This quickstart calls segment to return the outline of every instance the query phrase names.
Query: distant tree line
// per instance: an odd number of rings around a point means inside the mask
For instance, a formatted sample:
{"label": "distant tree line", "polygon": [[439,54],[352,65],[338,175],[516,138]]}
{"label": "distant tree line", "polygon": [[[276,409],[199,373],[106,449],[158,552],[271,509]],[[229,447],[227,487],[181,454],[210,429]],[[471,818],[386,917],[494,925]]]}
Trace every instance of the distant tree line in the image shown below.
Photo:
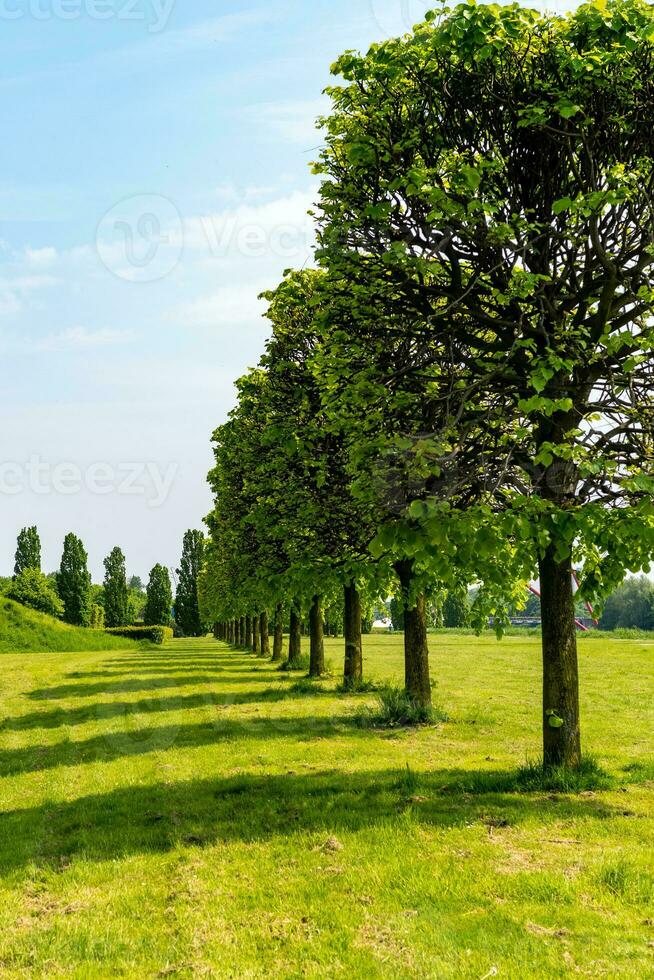
{"label": "distant tree line", "polygon": [[88,554],[81,539],[71,532],[65,536],[59,569],[48,575],[42,571],[41,542],[37,527],[22,528],[17,539],[13,578],[0,579],[0,589],[5,596],[29,608],[57,618],[70,625],[90,629],[120,628],[141,622],[147,626],[174,626],[180,635],[199,636],[207,632],[200,615],[198,596],[198,576],[203,560],[204,537],[200,531],[190,531],[185,535],[178,577],[177,593],[174,598],[170,574],[167,568],[160,564],[155,565],[145,586],[139,576],[127,577],[125,554],[116,546],[104,561],[105,574],[102,585],[93,584],[88,567]]}
{"label": "distant tree line", "polygon": [[[654,583],[647,577],[643,576],[628,578],[606,598],[598,623],[600,629],[606,631],[621,629],[637,629],[645,631],[654,631]],[[541,618],[541,604],[538,596],[531,594],[525,608],[518,614],[529,618]],[[578,617],[583,618],[588,617],[589,611],[581,599],[577,602],[575,611]]]}

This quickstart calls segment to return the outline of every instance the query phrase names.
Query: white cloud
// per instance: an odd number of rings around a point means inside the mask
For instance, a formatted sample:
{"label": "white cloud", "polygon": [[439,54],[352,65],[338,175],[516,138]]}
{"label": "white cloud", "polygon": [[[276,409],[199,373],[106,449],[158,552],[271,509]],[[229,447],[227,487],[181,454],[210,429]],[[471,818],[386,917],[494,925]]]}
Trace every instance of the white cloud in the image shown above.
{"label": "white cloud", "polygon": [[49,352],[84,351],[104,347],[120,345],[129,342],[131,336],[129,332],[110,329],[89,330],[84,327],[79,326],[66,329],[58,333],[34,340],[28,345],[33,352]]}
{"label": "white cloud", "polygon": [[267,186],[248,186],[244,187],[240,186],[234,182],[230,181],[215,187],[211,196],[225,206],[238,206],[246,202],[258,201],[275,193],[275,188]]}
{"label": "white cloud", "polygon": [[237,258],[272,259],[277,266],[281,260],[288,264],[302,264],[310,258],[315,236],[313,220],[307,213],[316,200],[317,193],[315,189],[297,192],[257,205],[244,202],[237,207],[184,220],[184,246],[188,249],[205,252],[209,258],[220,259],[230,256]]}
{"label": "white cloud", "polygon": [[185,325],[200,327],[219,327],[232,328],[258,324],[267,305],[257,297],[270,283],[256,285],[249,283],[241,287],[222,287],[210,295],[190,304],[179,313],[180,318]]}
{"label": "white cloud", "polygon": [[49,288],[58,284],[58,280],[52,276],[44,275],[35,275],[15,274],[0,278],[0,315],[7,316],[18,314],[24,310],[33,293]]}
{"label": "white cloud", "polygon": [[257,322],[265,309],[265,303],[258,299],[259,290],[252,286],[242,288],[226,286],[214,293],[188,305],[180,314],[187,325],[197,327],[241,327]]}
{"label": "white cloud", "polygon": [[282,101],[262,103],[252,106],[247,110],[256,126],[271,131],[286,141],[302,145],[309,149],[322,145],[323,135],[316,125],[317,118],[329,111],[330,102],[326,96],[319,99]]}
{"label": "white cloud", "polygon": [[[253,204],[245,201],[238,206],[184,221],[185,268],[187,273],[201,273],[201,278],[194,283],[199,290],[199,297],[192,302],[178,306],[172,313],[173,320],[186,326],[226,328],[266,328],[261,318],[266,306],[257,298],[263,290],[273,287],[280,279],[285,268],[306,266],[312,262],[315,231],[313,221],[308,212],[316,198],[315,188],[292,193],[260,204]],[[215,284],[214,288],[203,296],[208,276]]]}
{"label": "white cloud", "polygon": [[40,267],[48,267],[56,263],[58,256],[57,250],[53,247],[47,247],[39,249],[32,249],[28,247],[25,251],[25,257],[29,265]]}

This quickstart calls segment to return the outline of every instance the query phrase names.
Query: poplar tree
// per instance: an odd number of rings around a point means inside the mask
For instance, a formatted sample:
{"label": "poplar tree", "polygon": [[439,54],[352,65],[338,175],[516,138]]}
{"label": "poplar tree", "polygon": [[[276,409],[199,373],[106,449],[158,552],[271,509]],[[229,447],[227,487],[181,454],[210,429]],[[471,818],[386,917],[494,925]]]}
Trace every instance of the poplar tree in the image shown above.
{"label": "poplar tree", "polygon": [[178,583],[175,601],[175,620],[183,634],[190,637],[198,637],[204,635],[205,630],[200,613],[198,582],[203,565],[205,545],[204,534],[198,530],[189,530],[184,534],[182,555],[178,572]]}
{"label": "poplar tree", "polygon": [[129,606],[129,594],[127,582],[125,556],[119,547],[115,547],[104,562],[105,573],[104,582],[104,597],[105,623],[107,628],[117,628],[130,625]]}
{"label": "poplar tree", "polygon": [[91,584],[91,576],[88,570],[88,555],[81,540],[71,532],[65,538],[59,572],[56,578],[57,590],[64,606],[63,620],[69,624],[82,627],[89,627],[91,620],[91,607],[92,603]]}
{"label": "poplar tree", "polygon": [[29,568],[37,571],[41,571],[41,543],[36,525],[32,527],[24,528],[20,531],[17,540],[17,547],[15,557],[14,575],[17,576]]}
{"label": "poplar tree", "polygon": [[144,623],[149,626],[153,625],[170,626],[173,598],[172,587],[168,569],[158,563],[151,571],[146,591],[146,602],[144,616]]}

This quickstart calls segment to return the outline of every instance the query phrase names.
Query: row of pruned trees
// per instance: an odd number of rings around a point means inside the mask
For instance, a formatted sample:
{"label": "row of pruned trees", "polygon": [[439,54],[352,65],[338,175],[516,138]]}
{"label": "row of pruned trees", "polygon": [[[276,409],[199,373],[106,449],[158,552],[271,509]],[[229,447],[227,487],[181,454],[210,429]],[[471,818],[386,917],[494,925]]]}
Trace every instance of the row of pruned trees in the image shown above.
{"label": "row of pruned trees", "polygon": [[[545,765],[579,766],[581,755],[573,567],[582,566],[581,591],[597,608],[626,572],[646,567],[654,551],[654,40],[654,10],[641,0],[615,0],[557,17],[522,8],[465,4],[428,20],[405,37],[342,56],[334,69],[343,81],[330,89],[332,112],[324,119],[325,145],[315,169],[324,178],[316,211],[319,271],[290,272],[268,298],[273,332],[261,363],[238,383],[238,406],[215,435],[216,465],[210,477],[215,499],[204,587],[208,604],[221,624],[287,603],[311,608],[318,623],[320,601],[342,588],[348,605],[345,674],[352,682],[362,674],[357,600],[363,589],[383,593],[397,579],[405,607],[406,687],[412,697],[427,704],[431,695],[424,605],[429,592],[477,587],[472,619],[481,625],[491,613],[500,626],[530,579],[541,578],[543,634],[543,736]],[[296,654],[296,619],[292,619],[290,658]],[[319,630],[311,669],[320,670]]]}

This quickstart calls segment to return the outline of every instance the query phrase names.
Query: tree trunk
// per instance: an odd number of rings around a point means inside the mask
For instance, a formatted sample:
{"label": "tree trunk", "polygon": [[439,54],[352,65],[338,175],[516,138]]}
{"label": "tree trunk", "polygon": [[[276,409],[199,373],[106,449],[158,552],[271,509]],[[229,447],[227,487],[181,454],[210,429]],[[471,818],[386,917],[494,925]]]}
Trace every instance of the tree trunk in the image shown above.
{"label": "tree trunk", "polygon": [[572,580],[572,558],[558,563],[555,558],[555,549],[552,545],[540,562],[543,665],[543,740],[545,769],[560,766],[575,769],[581,764],[581,751],[579,705],[579,685],[575,609]]}
{"label": "tree trunk", "polygon": [[406,560],[396,566],[402,587],[405,609],[404,649],[405,653],[405,686],[408,694],[420,705],[427,707],[432,705],[430,677],[425,595],[420,593],[415,599],[411,599],[411,589],[413,581],[413,562]]}
{"label": "tree trunk", "polygon": [[250,651],[252,647],[252,619],[249,615],[245,617],[245,642],[244,644],[247,650]]}
{"label": "tree trunk", "polygon": [[344,587],[344,624],[345,646],[344,683],[346,687],[353,687],[363,679],[363,667],[361,597],[354,583]]}
{"label": "tree trunk", "polygon": [[322,601],[320,596],[315,596],[310,611],[310,666],[309,675],[312,677],[321,677],[325,672],[325,660],[324,629]]}
{"label": "tree trunk", "polygon": [[301,627],[301,614],[292,606],[290,616],[289,659],[289,664],[297,664],[301,657],[302,638]]}
{"label": "tree trunk", "polygon": [[260,623],[260,619],[259,615],[255,615],[252,619],[252,652],[258,656],[260,651],[260,640],[259,635]]}
{"label": "tree trunk", "polygon": [[283,607],[280,603],[276,609],[275,615],[274,630],[273,652],[272,661],[279,664],[283,658],[283,641],[284,619],[284,612]]}
{"label": "tree trunk", "polygon": [[242,649],[245,645],[246,635],[246,621],[245,617],[241,617],[239,621],[239,645]]}
{"label": "tree trunk", "polygon": [[260,616],[260,627],[261,649],[261,657],[270,657],[270,647],[269,622],[268,611],[263,611]]}

